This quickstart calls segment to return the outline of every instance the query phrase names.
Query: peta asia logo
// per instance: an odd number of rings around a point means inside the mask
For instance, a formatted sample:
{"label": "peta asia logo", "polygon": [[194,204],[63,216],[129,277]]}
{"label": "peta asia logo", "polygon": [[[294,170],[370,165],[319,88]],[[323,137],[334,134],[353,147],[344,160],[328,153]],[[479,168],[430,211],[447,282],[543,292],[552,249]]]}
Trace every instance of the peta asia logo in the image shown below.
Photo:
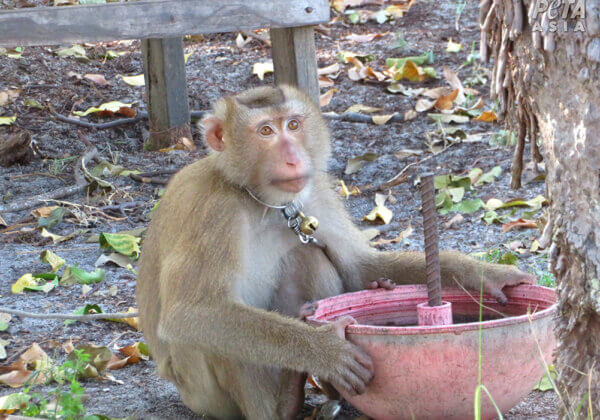
{"label": "peta asia logo", "polygon": [[533,22],[532,27],[532,31],[551,32],[585,32],[585,0],[534,0],[535,3],[533,12],[531,16]]}

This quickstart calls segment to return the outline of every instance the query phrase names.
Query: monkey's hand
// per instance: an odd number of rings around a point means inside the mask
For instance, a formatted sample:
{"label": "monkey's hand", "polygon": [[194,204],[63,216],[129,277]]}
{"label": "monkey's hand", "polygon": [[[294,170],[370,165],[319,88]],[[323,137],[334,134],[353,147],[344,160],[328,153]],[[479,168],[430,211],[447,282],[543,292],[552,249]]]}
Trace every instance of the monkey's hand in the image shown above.
{"label": "monkey's hand", "polygon": [[373,289],[382,288],[387,290],[391,290],[395,288],[397,286],[390,279],[383,277],[373,281],[370,281],[366,288]]}
{"label": "monkey's hand", "polygon": [[483,280],[483,288],[485,292],[491,295],[504,305],[508,301],[502,289],[508,286],[515,286],[521,284],[535,284],[537,280],[535,276],[524,272],[511,265],[506,265],[486,263],[481,263],[478,270],[467,277],[465,275],[471,270],[466,270],[460,279],[455,279],[465,287],[475,290],[480,290],[481,285],[480,281]]}
{"label": "monkey's hand", "polygon": [[352,396],[364,393],[366,386],[372,379],[374,370],[372,361],[370,356],[357,346],[345,340],[345,328],[349,325],[357,322],[350,316],[345,316],[338,319],[326,327],[330,330],[322,345],[329,352],[328,359],[332,362],[322,367],[323,371],[319,372],[314,372],[317,376],[329,382],[337,389],[347,395]]}
{"label": "monkey's hand", "polygon": [[318,306],[318,302],[309,301],[307,302],[306,302],[301,306],[299,311],[299,315],[298,315],[301,320],[306,320],[306,318],[313,315],[316,311]]}

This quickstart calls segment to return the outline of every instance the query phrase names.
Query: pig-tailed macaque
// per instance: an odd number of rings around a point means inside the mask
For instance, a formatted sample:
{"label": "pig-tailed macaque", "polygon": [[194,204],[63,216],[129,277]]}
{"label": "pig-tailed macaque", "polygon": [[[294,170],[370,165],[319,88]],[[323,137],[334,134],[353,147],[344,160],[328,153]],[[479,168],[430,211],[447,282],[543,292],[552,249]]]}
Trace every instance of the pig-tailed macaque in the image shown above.
{"label": "pig-tailed macaque", "polygon": [[[170,182],[151,223],[142,251],[137,287],[141,326],[160,374],[175,384],[185,404],[193,411],[220,419],[243,418],[262,420],[293,417],[302,404],[302,393],[297,391],[302,373],[312,374],[350,395],[361,394],[373,376],[373,366],[369,355],[342,337],[345,326],[354,321],[346,317],[329,326],[313,327],[298,319],[303,303],[365,288],[390,286],[382,278],[401,284],[426,282],[424,253],[418,252],[382,252],[372,249],[359,229],[352,224],[325,169],[330,155],[329,131],[318,107],[303,93],[289,86],[257,88],[216,101],[213,114],[203,120],[205,139],[213,153],[179,171]],[[455,280],[468,288],[479,290],[482,280],[485,290],[501,301],[506,299],[501,289],[507,285],[531,282],[535,279],[511,266],[484,263],[457,252],[440,252],[442,280],[445,285],[455,285]]]}

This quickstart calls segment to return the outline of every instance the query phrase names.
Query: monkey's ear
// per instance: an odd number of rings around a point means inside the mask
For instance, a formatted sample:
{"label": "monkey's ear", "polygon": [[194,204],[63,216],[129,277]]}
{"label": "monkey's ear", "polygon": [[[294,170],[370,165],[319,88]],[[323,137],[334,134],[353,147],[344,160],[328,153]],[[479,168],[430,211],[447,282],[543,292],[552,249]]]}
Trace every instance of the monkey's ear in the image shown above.
{"label": "monkey's ear", "polygon": [[225,149],[225,144],[223,140],[223,121],[215,116],[210,116],[203,120],[204,132],[206,141],[211,148],[216,151],[220,152]]}

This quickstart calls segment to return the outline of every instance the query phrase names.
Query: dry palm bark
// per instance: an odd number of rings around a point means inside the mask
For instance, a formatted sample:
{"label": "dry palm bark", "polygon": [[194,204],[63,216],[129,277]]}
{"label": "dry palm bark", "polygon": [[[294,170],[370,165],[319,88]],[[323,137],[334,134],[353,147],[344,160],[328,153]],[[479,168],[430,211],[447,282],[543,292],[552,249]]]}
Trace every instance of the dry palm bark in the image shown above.
{"label": "dry palm bark", "polygon": [[559,372],[558,389],[562,402],[561,417],[600,416],[600,107],[600,0],[551,1],[537,0],[482,0],[480,4],[481,54],[483,58],[495,60],[490,94],[499,101],[499,115],[516,131],[519,143],[512,163],[512,188],[520,188],[523,148],[526,137],[531,140],[532,159],[541,159],[537,146],[539,139],[547,171],[547,192],[551,205],[552,240],[550,265],[557,279],[560,308],[556,326],[558,345],[556,364]]}

